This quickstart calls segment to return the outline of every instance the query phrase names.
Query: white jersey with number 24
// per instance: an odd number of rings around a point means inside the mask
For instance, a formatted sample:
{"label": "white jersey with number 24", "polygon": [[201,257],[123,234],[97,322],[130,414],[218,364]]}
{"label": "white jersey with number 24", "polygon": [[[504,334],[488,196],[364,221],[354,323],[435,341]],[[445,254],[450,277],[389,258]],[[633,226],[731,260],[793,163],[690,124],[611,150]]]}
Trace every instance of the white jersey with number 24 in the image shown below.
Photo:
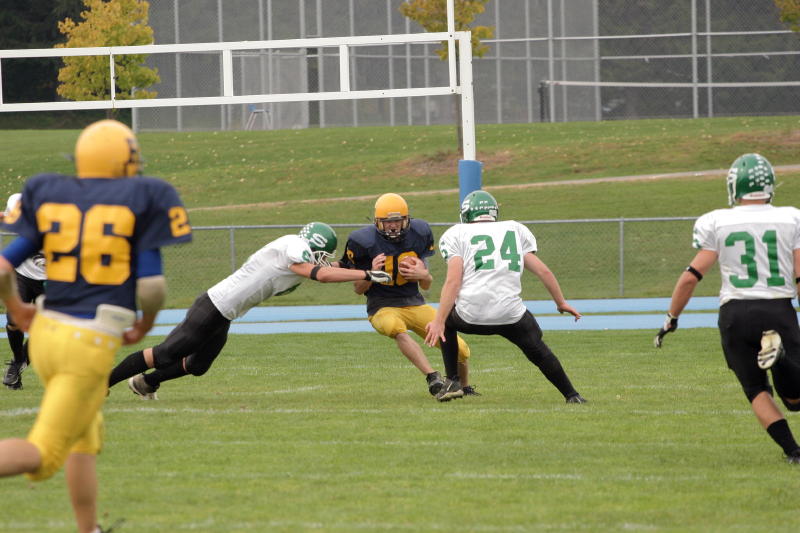
{"label": "white jersey with number 24", "polygon": [[793,251],[800,248],[800,210],[792,207],[776,207],[769,204],[751,204],[716,210],[706,213],[697,220],[694,227],[693,244],[695,248],[717,252],[722,280],[720,295],[720,305],[732,299],[764,299],[795,298],[796,292]]}
{"label": "white jersey with number 24", "polygon": [[517,322],[525,312],[526,308],[521,298],[521,276],[524,269],[523,255],[537,250],[536,240],[528,228],[515,221],[509,220],[494,222],[477,222],[452,226],[442,236],[439,244],[440,252],[446,261],[455,256],[463,258],[464,266],[462,286],[455,305],[458,315],[468,323],[488,325],[509,324]]}

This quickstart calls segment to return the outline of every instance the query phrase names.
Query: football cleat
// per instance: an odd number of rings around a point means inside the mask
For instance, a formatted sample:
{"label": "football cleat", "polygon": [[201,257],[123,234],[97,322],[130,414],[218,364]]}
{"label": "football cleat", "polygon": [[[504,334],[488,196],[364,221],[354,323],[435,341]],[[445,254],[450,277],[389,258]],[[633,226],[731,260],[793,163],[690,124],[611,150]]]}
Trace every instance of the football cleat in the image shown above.
{"label": "football cleat", "polygon": [[578,393],[575,393],[566,398],[566,403],[569,404],[582,404],[587,403],[589,402]]}
{"label": "football cleat", "polygon": [[481,394],[477,392],[473,386],[469,385],[463,387],[463,395],[466,396],[481,396]]}
{"label": "football cleat", "polygon": [[131,391],[138,396],[146,400],[158,400],[157,393],[156,394],[157,388],[154,388],[147,383],[144,378],[144,374],[139,374],[128,379],[128,385]]}
{"label": "football cleat", "polygon": [[443,386],[435,396],[438,402],[446,402],[455,399],[461,398],[465,395],[458,379],[453,379],[447,378]]}
{"label": "football cleat", "polygon": [[786,457],[788,463],[791,464],[800,464],[800,448],[798,448],[788,455]]}
{"label": "football cleat", "polygon": [[444,385],[444,382],[438,370],[426,375],[426,381],[428,385],[428,389],[431,395],[436,396],[439,391],[441,390]]}
{"label": "football cleat", "polygon": [[21,374],[28,365],[26,362],[18,363],[13,360],[7,362],[8,366],[3,379],[3,384],[13,390],[20,390],[23,388],[21,378]]}
{"label": "football cleat", "polygon": [[768,330],[763,332],[761,340],[761,349],[758,354],[757,359],[757,364],[762,370],[766,370],[772,367],[777,360],[783,355],[785,351],[779,334],[774,330]]}

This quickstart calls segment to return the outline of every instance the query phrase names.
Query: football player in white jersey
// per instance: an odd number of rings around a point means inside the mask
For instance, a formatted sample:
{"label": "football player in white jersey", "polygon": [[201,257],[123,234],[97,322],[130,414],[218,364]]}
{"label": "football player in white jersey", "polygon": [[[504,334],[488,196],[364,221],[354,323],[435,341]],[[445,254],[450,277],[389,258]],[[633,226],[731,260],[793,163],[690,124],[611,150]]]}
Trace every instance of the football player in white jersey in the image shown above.
{"label": "football player in white jersey", "polygon": [[[125,379],[133,392],[145,399],[157,399],[156,392],[162,382],[191,374],[199,377],[208,370],[226,343],[231,321],[241,316],[264,300],[293,291],[306,278],[322,282],[348,282],[364,280],[380,283],[389,283],[392,276],[382,271],[344,269],[329,264],[337,245],[337,234],[329,225],[319,222],[312,222],[303,227],[299,234],[283,236],[269,243],[251,255],[238,270],[199,296],[188,311],[184,319],[161,344],[129,355],[114,368],[109,379],[109,387]],[[157,368],[152,373],[143,374],[149,368]]]}
{"label": "football player in white jersey", "polygon": [[[8,312],[6,326],[7,337],[12,353],[12,359],[8,361],[6,371],[3,378],[3,384],[12,390],[19,390],[23,389],[21,374],[29,363],[27,342],[25,342],[25,334],[16,326],[10,313]],[[21,300],[25,303],[33,303],[36,298],[44,293],[44,283],[46,279],[44,264],[44,256],[41,252],[23,261],[16,269],[16,281]],[[11,213],[17,206],[21,199],[21,193],[14,193],[8,198],[6,210],[0,214],[0,220]]]}
{"label": "football player in white jersey", "polygon": [[527,357],[561,393],[568,403],[586,403],[585,399],[576,391],[558,359],[543,341],[540,327],[521,299],[521,276],[524,268],[537,276],[551,295],[559,312],[572,314],[577,321],[582,315],[565,300],[557,280],[549,269],[535,254],[537,247],[535,238],[525,226],[515,221],[498,221],[499,207],[492,194],[479,190],[466,195],[461,206],[461,223],[447,230],[440,239],[439,249],[447,264],[447,272],[435,318],[427,327],[426,343],[430,346],[441,340],[447,378],[444,386],[436,396],[439,401],[447,401],[464,396],[457,374],[457,357],[456,332],[484,335],[501,335],[519,347]]}
{"label": "football player in white jersey", "polygon": [[677,329],[679,316],[689,301],[697,284],[718,260],[722,279],[718,323],[723,351],[728,366],[736,375],[757,419],[773,440],[782,448],[791,464],[800,464],[800,449],[784,417],[773,398],[767,370],[771,369],[774,386],[784,405],[791,411],[800,411],[800,329],[792,300],[796,295],[800,272],[800,210],[793,207],[778,207],[771,205],[775,187],[774,171],[769,162],[760,154],[745,154],[735,160],[726,178],[730,208],[714,210],[701,216],[694,225],[693,246],[700,250],[677,281],[665,322],[655,339],[655,347],[660,347],[666,334]]}

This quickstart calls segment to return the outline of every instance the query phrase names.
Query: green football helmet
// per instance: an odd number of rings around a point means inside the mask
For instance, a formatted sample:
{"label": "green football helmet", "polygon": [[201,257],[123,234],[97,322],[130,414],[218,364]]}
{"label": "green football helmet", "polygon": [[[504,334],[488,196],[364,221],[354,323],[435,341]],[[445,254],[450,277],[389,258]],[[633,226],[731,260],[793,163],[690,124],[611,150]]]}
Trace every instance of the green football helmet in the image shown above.
{"label": "green football helmet", "polygon": [[329,266],[337,246],[337,237],[333,228],[325,223],[319,222],[310,222],[299,231],[299,236],[309,243],[312,253],[312,263],[316,265],[325,266]]}
{"label": "green football helmet", "polygon": [[499,207],[497,202],[491,194],[482,190],[477,190],[466,195],[461,205],[460,219],[462,223],[469,223],[483,221],[497,221],[499,216]]}
{"label": "green football helmet", "polygon": [[767,159],[758,154],[750,153],[738,157],[731,166],[726,179],[729,206],[733,206],[739,199],[766,199],[769,203],[774,196],[775,182],[775,176],[772,166]]}

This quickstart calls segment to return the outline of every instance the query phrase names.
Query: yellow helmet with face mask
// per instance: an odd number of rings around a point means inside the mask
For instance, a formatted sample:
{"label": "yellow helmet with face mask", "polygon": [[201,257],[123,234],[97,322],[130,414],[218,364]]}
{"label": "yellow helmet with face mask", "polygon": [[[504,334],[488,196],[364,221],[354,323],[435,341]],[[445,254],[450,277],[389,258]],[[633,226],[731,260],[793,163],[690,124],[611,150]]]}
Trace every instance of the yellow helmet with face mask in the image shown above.
{"label": "yellow helmet with face mask", "polygon": [[[406,202],[400,195],[393,193],[388,193],[379,197],[375,204],[374,223],[379,233],[386,239],[390,241],[398,241],[402,239],[409,228],[410,220],[408,206]],[[398,229],[387,229],[385,222],[403,221]]]}
{"label": "yellow helmet with face mask", "polygon": [[141,157],[138,142],[132,130],[122,123],[115,120],[102,120],[92,124],[85,128],[78,138],[75,149],[75,160],[77,176],[81,178],[112,178],[136,176],[141,172]]}

